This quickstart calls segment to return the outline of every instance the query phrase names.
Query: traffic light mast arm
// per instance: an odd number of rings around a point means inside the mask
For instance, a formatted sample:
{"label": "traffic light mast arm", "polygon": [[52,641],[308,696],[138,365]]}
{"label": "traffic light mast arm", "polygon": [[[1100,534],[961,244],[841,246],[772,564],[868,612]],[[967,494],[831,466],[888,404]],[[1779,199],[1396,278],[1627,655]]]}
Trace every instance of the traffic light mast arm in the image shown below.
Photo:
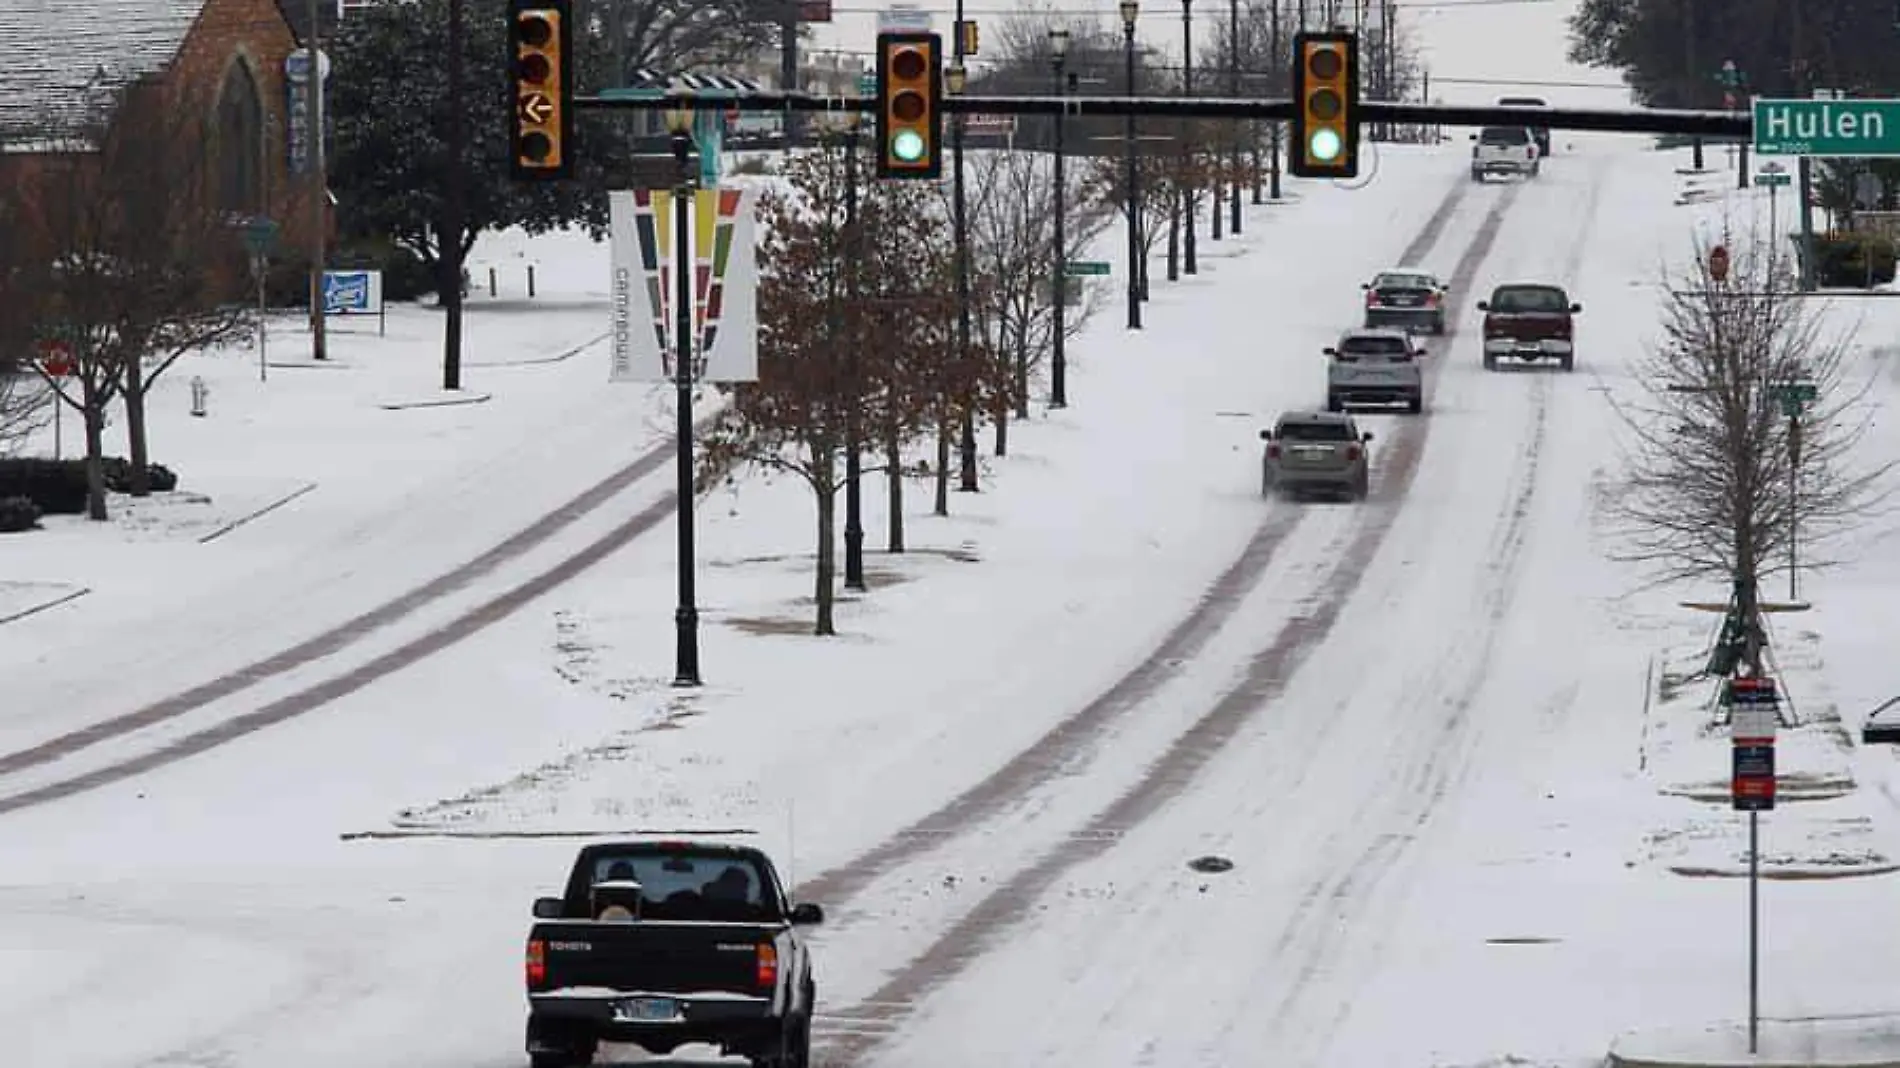
{"label": "traffic light mast arm", "polygon": [[[1752,118],[1749,113],[1699,110],[1525,108],[1361,102],[1357,107],[1361,120],[1454,126],[1523,125],[1582,131],[1691,134],[1712,137],[1752,137]],[[949,114],[1053,115],[1062,112],[1074,117],[1135,115],[1169,117],[1289,120],[1294,103],[1284,98],[1187,98],[1177,97],[945,95],[939,105]],[[660,94],[642,98],[589,95],[573,97],[572,107],[590,110],[666,110],[683,107],[714,111],[873,114],[879,104],[874,96],[843,95],[831,96],[765,90],[753,92],[731,92],[715,97],[688,92]]]}

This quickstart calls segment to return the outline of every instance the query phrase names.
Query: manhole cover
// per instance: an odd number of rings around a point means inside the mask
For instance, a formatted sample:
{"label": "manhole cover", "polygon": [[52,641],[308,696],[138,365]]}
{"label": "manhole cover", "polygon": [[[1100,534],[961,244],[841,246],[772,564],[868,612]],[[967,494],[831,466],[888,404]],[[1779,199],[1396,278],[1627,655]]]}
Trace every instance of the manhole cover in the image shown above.
{"label": "manhole cover", "polygon": [[1223,873],[1231,870],[1234,866],[1232,861],[1223,857],[1212,855],[1206,855],[1190,861],[1188,866],[1195,871],[1205,873]]}

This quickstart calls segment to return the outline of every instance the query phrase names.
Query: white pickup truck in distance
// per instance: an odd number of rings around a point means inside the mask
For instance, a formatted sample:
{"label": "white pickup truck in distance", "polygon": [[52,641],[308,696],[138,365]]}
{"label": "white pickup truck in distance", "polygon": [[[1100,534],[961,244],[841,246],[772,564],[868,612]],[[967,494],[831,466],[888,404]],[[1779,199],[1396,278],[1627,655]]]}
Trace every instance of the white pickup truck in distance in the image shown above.
{"label": "white pickup truck in distance", "polygon": [[1540,167],[1540,153],[1535,135],[1530,129],[1523,127],[1498,126],[1484,128],[1480,133],[1472,135],[1474,143],[1471,161],[1471,179],[1482,182],[1490,175],[1516,176],[1528,179],[1538,175]]}
{"label": "white pickup truck in distance", "polygon": [[1425,351],[1411,332],[1400,329],[1373,328],[1347,332],[1324,353],[1329,357],[1327,388],[1327,410],[1340,413],[1349,405],[1404,405],[1408,412],[1416,414],[1423,410],[1423,373],[1418,361]]}

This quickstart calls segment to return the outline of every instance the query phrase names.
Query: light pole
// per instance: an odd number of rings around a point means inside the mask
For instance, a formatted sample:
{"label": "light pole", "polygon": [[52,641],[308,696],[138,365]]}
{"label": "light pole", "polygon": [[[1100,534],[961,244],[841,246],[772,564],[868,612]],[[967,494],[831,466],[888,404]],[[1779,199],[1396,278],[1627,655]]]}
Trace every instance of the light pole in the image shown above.
{"label": "light pole", "polygon": [[[313,360],[327,361],[327,330],[325,296],[323,290],[326,254],[327,204],[327,164],[325,155],[321,15],[319,0],[310,0],[307,13],[311,23],[306,47],[308,59],[305,104],[306,122],[306,163],[309,168],[310,256],[309,282]],[[452,104],[451,152],[460,152],[461,63],[460,58],[461,13],[459,0],[450,6],[449,45],[450,52],[449,91]],[[458,181],[459,166],[450,166],[451,182]],[[460,155],[451,155],[452,164],[460,164]]]}
{"label": "light pole", "polygon": [[846,291],[842,312],[834,298],[830,325],[833,345],[843,344],[847,384],[844,417],[845,443],[845,588],[854,591],[866,590],[863,557],[862,492],[860,407],[863,395],[858,332],[842,330],[842,319],[858,315],[860,254],[858,219],[858,156],[860,120],[856,113],[846,113],[838,117],[845,134],[843,271]]}
{"label": "light pole", "polygon": [[[1140,196],[1136,156],[1136,123],[1134,114],[1125,117],[1125,200],[1127,212],[1128,304],[1128,329],[1141,329],[1141,273]],[[1127,96],[1133,97],[1136,93],[1135,70],[1135,27],[1139,9],[1139,0],[1120,0],[1119,9],[1123,24],[1125,44],[1125,79]]]}
{"label": "light pole", "polygon": [[[1270,122],[1269,161],[1269,199],[1277,203],[1282,199],[1281,168],[1281,156],[1283,149],[1283,124],[1278,121]],[[1271,11],[1269,51],[1273,57],[1272,69],[1278,70],[1283,61],[1282,52],[1281,5],[1276,0]],[[1304,0],[1300,0],[1301,29],[1304,30]],[[1254,190],[1255,204],[1260,203],[1256,172]]]}
{"label": "light pole", "polygon": [[674,194],[675,237],[676,317],[674,329],[674,376],[676,399],[678,542],[675,687],[695,687],[702,684],[699,663],[695,585],[693,394],[692,325],[692,260],[687,247],[691,238],[695,191],[691,157],[694,111],[688,107],[667,110],[666,122],[679,172]]}
{"label": "light pole", "polygon": [[[1066,294],[1067,284],[1065,139],[1066,113],[1059,110],[1054,123],[1054,245],[1052,253],[1053,299],[1053,319],[1050,408],[1066,408]],[[1049,30],[1057,93],[1066,107],[1067,85],[1066,58],[1071,32],[1063,26]]]}
{"label": "light pole", "polygon": [[[970,344],[970,286],[964,163],[964,116],[959,112],[951,116],[954,218],[954,250],[958,307],[957,352],[958,374],[967,374]],[[963,408],[960,431],[960,492],[979,491],[974,407],[966,402]],[[966,86],[967,73],[964,64],[963,6],[958,0],[956,33],[953,52],[955,63],[945,73],[946,88],[950,94],[961,95]]]}
{"label": "light pole", "polygon": [[[1242,172],[1241,129],[1257,133],[1256,128],[1249,124],[1244,127],[1238,123],[1230,127],[1232,134],[1232,170],[1229,229],[1235,237],[1242,233],[1242,198],[1240,176]],[[1229,19],[1229,96],[1237,99],[1240,95],[1239,18],[1239,0],[1230,0]],[[1278,0],[1274,0],[1275,18],[1278,10]]]}
{"label": "light pole", "polygon": [[[1184,228],[1184,255],[1183,272],[1188,275],[1197,274],[1195,209],[1197,192],[1191,174],[1191,167],[1196,146],[1194,137],[1186,135],[1183,139],[1180,155],[1181,172],[1179,188]],[[1183,98],[1192,98],[1192,39],[1191,0],[1182,0],[1183,56]],[[1184,130],[1191,130],[1193,126],[1184,124]]]}

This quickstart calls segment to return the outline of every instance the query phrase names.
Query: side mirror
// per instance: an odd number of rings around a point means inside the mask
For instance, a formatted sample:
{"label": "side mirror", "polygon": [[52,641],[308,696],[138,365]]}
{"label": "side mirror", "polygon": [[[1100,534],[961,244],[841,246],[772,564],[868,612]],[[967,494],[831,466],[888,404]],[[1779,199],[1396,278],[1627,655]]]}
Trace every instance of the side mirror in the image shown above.
{"label": "side mirror", "polygon": [[1323,354],[1330,357],[1337,356],[1339,351],[1334,347],[1328,347],[1323,350]]}
{"label": "side mirror", "polygon": [[1569,311],[1573,313],[1580,313],[1583,309],[1581,303],[1572,303],[1569,307]]}
{"label": "side mirror", "polygon": [[1259,432],[1260,439],[1264,441],[1269,441],[1273,440],[1273,431],[1270,429],[1264,429]]}
{"label": "side mirror", "polygon": [[1373,433],[1368,431],[1363,433],[1361,437],[1362,442],[1368,442],[1372,441],[1374,437]]}
{"label": "side mirror", "polygon": [[1368,291],[1372,288],[1370,283],[1362,283],[1359,288],[1363,291]]}
{"label": "side mirror", "polygon": [[1477,310],[1482,311],[1489,311],[1490,309],[1489,301],[1479,301],[1476,305]]}
{"label": "side mirror", "polygon": [[1478,140],[1478,136],[1476,133],[1468,135],[1468,139],[1474,142]]}
{"label": "side mirror", "polygon": [[800,903],[793,906],[788,917],[791,924],[800,926],[819,924],[823,922],[824,914],[821,906],[813,903]]}
{"label": "side mirror", "polygon": [[562,898],[548,897],[540,897],[534,901],[532,910],[533,916],[539,919],[560,919],[564,911],[564,902]]}

